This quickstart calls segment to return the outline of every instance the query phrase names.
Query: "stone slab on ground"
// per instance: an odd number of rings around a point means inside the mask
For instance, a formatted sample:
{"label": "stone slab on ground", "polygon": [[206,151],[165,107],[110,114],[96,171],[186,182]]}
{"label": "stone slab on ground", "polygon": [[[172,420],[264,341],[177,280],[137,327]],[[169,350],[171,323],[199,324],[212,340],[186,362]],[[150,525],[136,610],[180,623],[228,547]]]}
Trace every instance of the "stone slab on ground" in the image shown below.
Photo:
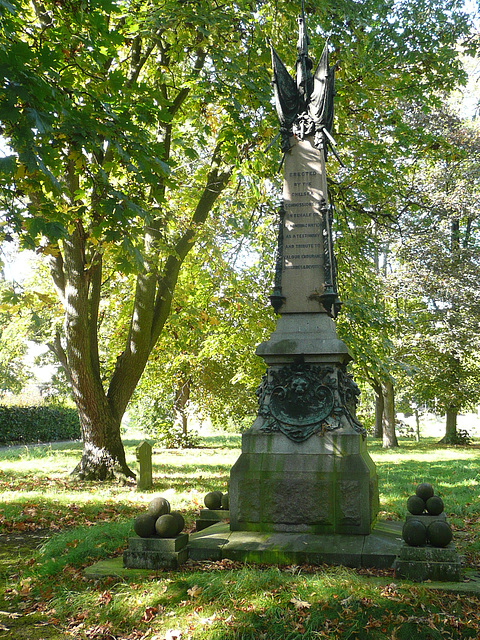
{"label": "stone slab on ground", "polygon": [[[144,569],[128,569],[123,567],[123,560],[121,556],[115,558],[99,561],[84,570],[84,575],[87,579],[98,580],[110,577],[115,577],[125,579],[144,579],[157,573],[155,571]],[[478,571],[467,568],[464,572],[464,577],[462,582],[438,582],[432,581],[423,583],[423,588],[438,590],[455,594],[464,595],[462,594],[480,596],[480,575]],[[392,580],[391,576],[383,577],[369,576],[364,579],[370,581],[376,584],[383,585],[389,584]],[[396,579],[394,580],[401,583],[404,581]],[[163,569],[158,572],[166,571]]]}
{"label": "stone slab on ground", "polygon": [[191,534],[189,544],[189,557],[193,560],[214,560],[227,559],[264,564],[332,564],[358,568],[365,567],[392,568],[401,547],[401,523],[391,523],[378,524],[369,536],[355,535],[317,535],[297,533],[270,533],[238,531],[231,531],[228,524],[222,523],[215,524],[203,531]]}

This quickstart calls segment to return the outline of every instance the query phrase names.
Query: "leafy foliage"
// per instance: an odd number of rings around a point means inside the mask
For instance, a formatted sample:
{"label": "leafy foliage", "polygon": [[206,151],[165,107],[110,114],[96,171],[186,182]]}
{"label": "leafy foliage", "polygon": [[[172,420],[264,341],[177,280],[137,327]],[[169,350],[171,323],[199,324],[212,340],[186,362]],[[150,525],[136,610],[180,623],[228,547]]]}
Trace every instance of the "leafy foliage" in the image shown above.
{"label": "leafy foliage", "polygon": [[[266,202],[264,177],[272,178],[279,151],[265,155],[264,149],[276,130],[270,102],[270,62],[264,35],[273,37],[280,54],[290,48],[297,10],[290,2],[235,2],[220,4],[211,0],[128,3],[99,0],[64,3],[11,0],[0,18],[5,37],[0,49],[2,80],[0,119],[11,153],[0,161],[3,235],[18,234],[24,247],[31,247],[48,260],[65,321],[53,330],[50,343],[72,387],[87,444],[104,449],[102,469],[97,471],[86,447],[78,473],[106,477],[116,463],[128,475],[119,435],[120,421],[169,316],[182,266],[195,243],[219,247],[225,220],[239,236],[252,232],[252,201]],[[337,135],[346,165],[330,185],[338,210],[338,236],[347,238],[351,229],[364,227],[366,219],[391,219],[400,172],[400,158],[427,148],[429,140],[420,129],[412,130],[405,121],[406,104],[420,105],[426,113],[438,102],[438,90],[448,90],[465,77],[456,53],[474,51],[478,43],[469,36],[470,22],[457,0],[409,0],[403,4],[372,0],[362,3],[347,0],[306,7],[311,33],[322,40],[328,34],[338,61]],[[205,351],[209,336],[193,346],[211,368],[212,389],[203,381],[194,387],[203,390],[204,406],[215,399],[222,377],[231,381],[236,358],[219,363]],[[201,303],[177,299],[214,317]],[[273,243],[264,251],[271,256]]]}
{"label": "leafy foliage", "polygon": [[76,439],[80,439],[80,427],[77,413],[75,409],[65,407],[39,406],[0,406],[0,444],[45,442]]}
{"label": "leafy foliage", "polygon": [[397,253],[401,265],[396,275],[395,294],[403,300],[401,313],[411,315],[412,325],[399,342],[399,354],[410,366],[413,375],[406,385],[413,402],[445,414],[455,416],[458,412],[472,409],[480,399],[478,385],[480,345],[476,328],[480,317],[480,292],[477,285],[480,275],[478,259],[478,249],[480,238],[476,206],[479,185],[478,124],[463,121],[444,108],[438,112],[433,124],[424,123],[424,127],[440,138],[443,142],[433,157],[425,158],[411,168],[411,202],[403,224],[402,240]]}

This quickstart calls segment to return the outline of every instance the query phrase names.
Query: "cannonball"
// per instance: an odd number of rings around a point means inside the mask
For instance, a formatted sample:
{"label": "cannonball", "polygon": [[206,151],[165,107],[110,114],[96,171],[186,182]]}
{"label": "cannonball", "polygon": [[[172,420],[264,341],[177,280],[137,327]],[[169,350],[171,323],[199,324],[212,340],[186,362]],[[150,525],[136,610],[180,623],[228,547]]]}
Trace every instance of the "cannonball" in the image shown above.
{"label": "cannonball", "polygon": [[428,538],[432,546],[439,547],[445,547],[451,542],[453,538],[453,534],[450,525],[444,521],[438,520],[433,522],[428,526],[427,533]]}
{"label": "cannonball", "polygon": [[408,497],[407,504],[407,508],[410,513],[414,515],[419,515],[423,513],[425,509],[425,503],[423,499],[416,495]]}
{"label": "cannonball", "polygon": [[433,496],[426,501],[426,509],[430,515],[439,515],[443,512],[444,508],[444,504],[442,499],[438,496]]}
{"label": "cannonball", "polygon": [[206,507],[211,510],[217,510],[221,508],[222,495],[221,492],[214,491],[209,493],[205,495],[204,502]]}
{"label": "cannonball", "polygon": [[178,522],[177,518],[170,514],[164,514],[157,519],[155,523],[155,528],[157,535],[163,538],[172,538],[176,536],[178,531]]}
{"label": "cannonball", "polygon": [[227,493],[223,495],[221,501],[221,508],[225,510],[228,510],[229,508],[229,497],[228,493]]}
{"label": "cannonball", "polygon": [[185,521],[183,516],[180,512],[176,511],[172,511],[171,510],[170,515],[174,517],[177,523],[177,531],[175,535],[177,535],[181,533],[185,525]]}
{"label": "cannonball", "polygon": [[403,527],[402,536],[407,545],[416,547],[420,547],[425,545],[427,540],[427,529],[423,523],[418,520],[412,519],[407,521]]}
{"label": "cannonball", "polygon": [[155,517],[156,519],[162,515],[170,513],[170,504],[166,498],[162,497],[155,497],[149,504],[147,509],[147,513]]}
{"label": "cannonball", "polygon": [[434,495],[434,490],[432,485],[428,483],[420,483],[416,488],[416,495],[426,502],[426,501]]}
{"label": "cannonball", "polygon": [[153,536],[155,533],[155,528],[156,518],[148,513],[146,514],[142,514],[134,520],[134,530],[137,535],[143,538],[147,538]]}

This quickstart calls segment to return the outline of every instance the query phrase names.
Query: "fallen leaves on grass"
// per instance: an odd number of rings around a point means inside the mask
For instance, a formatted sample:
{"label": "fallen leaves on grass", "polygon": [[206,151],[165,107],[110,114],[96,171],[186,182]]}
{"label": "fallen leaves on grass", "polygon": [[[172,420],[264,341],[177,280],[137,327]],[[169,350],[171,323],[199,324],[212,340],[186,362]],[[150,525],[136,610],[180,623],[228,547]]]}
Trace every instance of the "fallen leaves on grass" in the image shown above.
{"label": "fallen leaves on grass", "polygon": [[199,585],[194,585],[193,587],[187,590],[187,593],[190,597],[195,598],[200,596],[203,590],[202,587],[198,586]]}
{"label": "fallen leaves on grass", "polygon": [[22,616],[22,614],[15,612],[10,612],[0,611],[0,616],[4,616],[8,618],[13,619],[18,618]]}
{"label": "fallen leaves on grass", "polygon": [[157,605],[156,607],[150,606],[145,608],[144,612],[141,618],[141,621],[145,622],[149,622],[156,616],[160,613],[163,612],[164,609],[162,605]]}
{"label": "fallen leaves on grass", "polygon": [[295,597],[291,597],[290,603],[294,604],[295,609],[297,610],[301,610],[310,608],[312,606],[311,603],[302,600]]}

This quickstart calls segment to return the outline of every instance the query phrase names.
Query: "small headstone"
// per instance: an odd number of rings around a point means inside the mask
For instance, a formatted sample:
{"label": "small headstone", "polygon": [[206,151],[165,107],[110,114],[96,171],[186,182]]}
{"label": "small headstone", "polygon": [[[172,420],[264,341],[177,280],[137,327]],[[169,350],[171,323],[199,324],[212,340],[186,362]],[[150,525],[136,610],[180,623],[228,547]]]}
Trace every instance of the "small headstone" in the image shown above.
{"label": "small headstone", "polygon": [[153,484],[152,473],[152,447],[148,442],[144,441],[136,448],[136,457],[139,464],[139,474],[137,478],[137,488],[142,491],[151,489]]}
{"label": "small headstone", "polygon": [[172,538],[161,538],[157,537],[149,538],[130,538],[128,549],[124,551],[123,558],[123,564],[124,568],[157,570],[166,569],[176,569],[188,559],[188,544],[189,538],[188,534],[182,534]]}

